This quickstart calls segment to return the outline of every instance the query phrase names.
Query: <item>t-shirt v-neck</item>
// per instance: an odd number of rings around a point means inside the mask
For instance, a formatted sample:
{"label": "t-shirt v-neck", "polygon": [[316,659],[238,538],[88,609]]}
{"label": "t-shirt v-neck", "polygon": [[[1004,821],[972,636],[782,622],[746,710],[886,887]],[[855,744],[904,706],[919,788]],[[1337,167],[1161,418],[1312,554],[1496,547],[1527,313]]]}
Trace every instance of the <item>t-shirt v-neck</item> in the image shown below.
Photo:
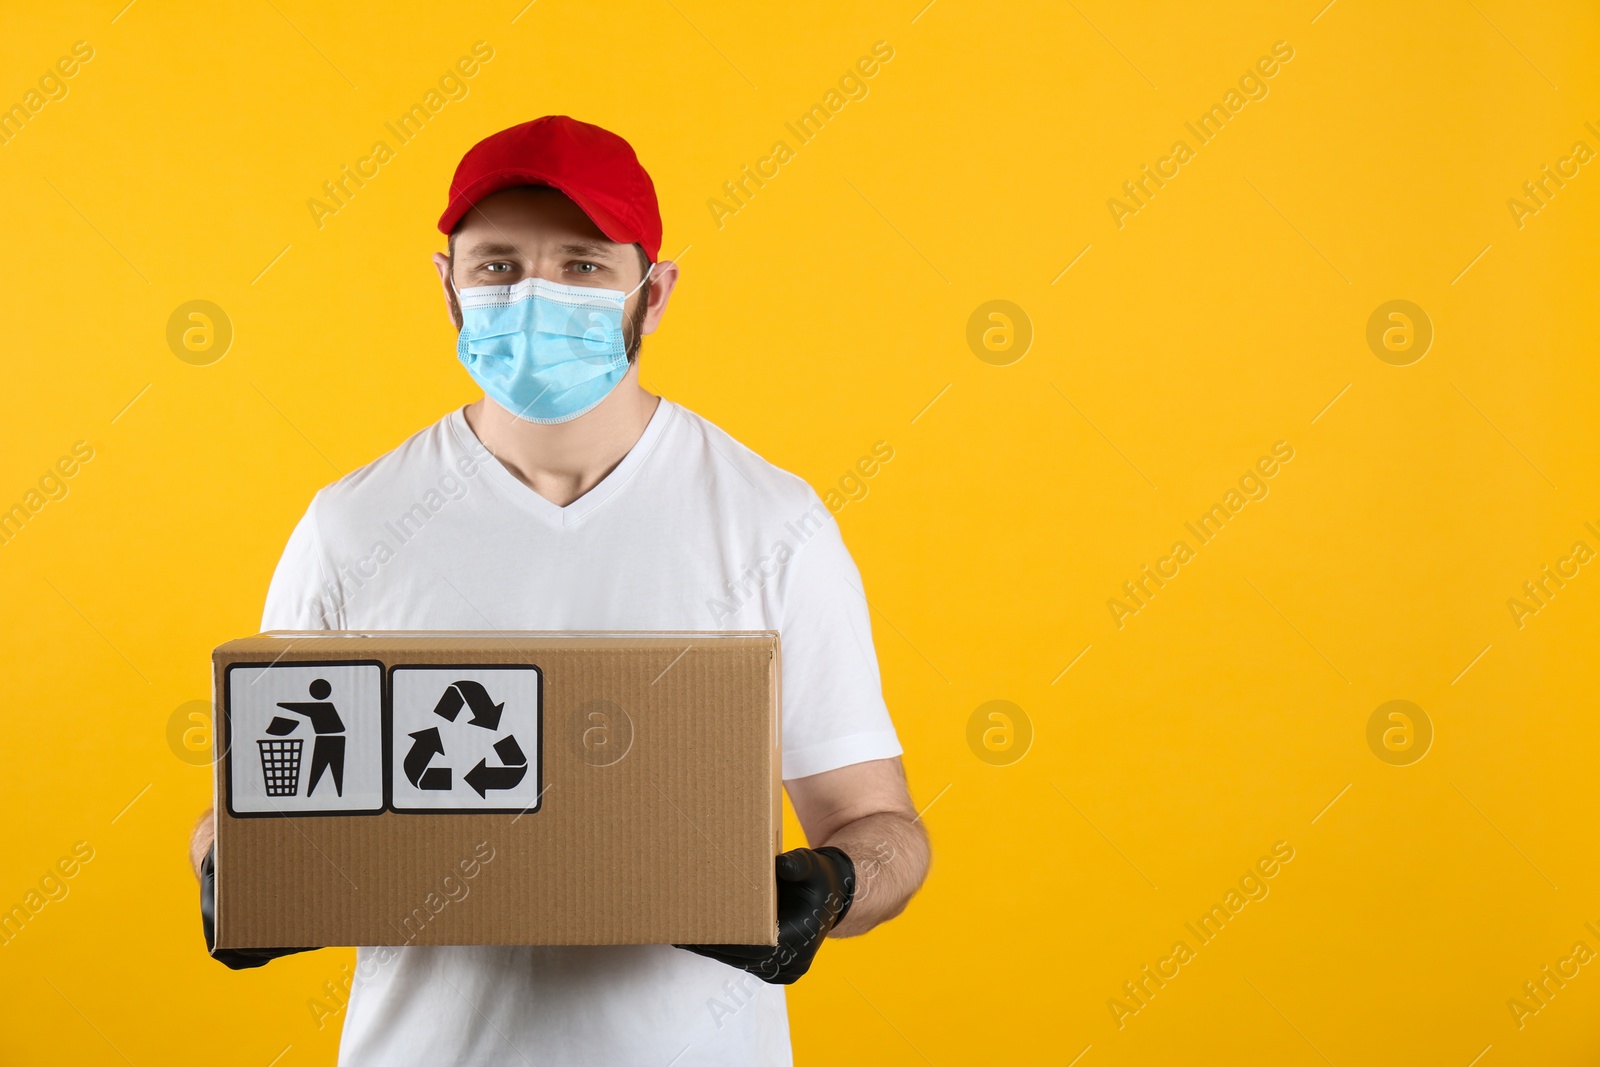
{"label": "t-shirt v-neck", "polygon": [[642,434],[623,458],[601,481],[564,508],[541,495],[519,479],[481,443],[465,418],[464,407],[452,412],[447,419],[459,445],[468,454],[480,457],[483,471],[520,507],[553,526],[563,528],[575,525],[617,493],[631,478],[663,436],[666,426],[676,414],[676,404],[662,396]]}

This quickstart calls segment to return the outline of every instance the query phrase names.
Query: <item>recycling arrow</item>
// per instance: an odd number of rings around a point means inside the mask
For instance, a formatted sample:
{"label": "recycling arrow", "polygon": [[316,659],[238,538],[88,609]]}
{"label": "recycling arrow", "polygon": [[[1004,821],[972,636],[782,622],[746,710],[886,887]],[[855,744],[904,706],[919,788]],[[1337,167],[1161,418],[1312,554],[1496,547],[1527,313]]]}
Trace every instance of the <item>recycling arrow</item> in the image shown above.
{"label": "recycling arrow", "polygon": [[485,759],[481,759],[462,779],[486,800],[488,791],[492,789],[509,790],[519,784],[525,777],[528,769],[526,758],[514,736],[509,735],[494,744],[495,752],[506,766],[489,767]]}
{"label": "recycling arrow", "polygon": [[459,680],[447,687],[434,709],[435,714],[453,723],[464,706],[470,708],[472,713],[469,724],[497,731],[505,703],[495,704],[481,683],[471,680]]}
{"label": "recycling arrow", "polygon": [[437,728],[429,728],[409,734],[414,742],[403,761],[404,773],[413,786],[423,790],[436,791],[449,791],[452,786],[452,771],[447,767],[429,768],[429,764],[434,755],[443,754],[444,746]]}

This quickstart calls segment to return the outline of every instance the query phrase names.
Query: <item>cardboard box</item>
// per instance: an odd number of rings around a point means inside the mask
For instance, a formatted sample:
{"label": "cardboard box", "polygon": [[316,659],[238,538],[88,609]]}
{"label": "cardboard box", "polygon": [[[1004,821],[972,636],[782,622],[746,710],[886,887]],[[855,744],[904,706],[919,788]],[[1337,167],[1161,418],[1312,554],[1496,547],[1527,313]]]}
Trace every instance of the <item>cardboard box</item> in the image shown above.
{"label": "cardboard box", "polygon": [[376,945],[716,943],[776,944],[775,857],[781,850],[780,653],[775,632],[273,632],[224,644],[215,650],[217,945],[225,948]]}

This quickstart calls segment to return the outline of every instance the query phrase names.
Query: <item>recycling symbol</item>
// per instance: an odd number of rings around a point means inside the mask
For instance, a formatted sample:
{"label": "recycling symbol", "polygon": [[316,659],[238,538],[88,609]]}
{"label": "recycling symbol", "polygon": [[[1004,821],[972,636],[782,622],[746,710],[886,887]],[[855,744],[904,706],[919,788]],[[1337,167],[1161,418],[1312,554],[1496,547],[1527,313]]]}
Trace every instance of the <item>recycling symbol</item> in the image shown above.
{"label": "recycling symbol", "polygon": [[[464,707],[472,711],[467,723],[493,732],[498,730],[505,703],[494,704],[483,684],[470,680],[458,680],[447,687],[432,713],[454,724]],[[492,744],[494,751],[501,761],[501,766],[490,767],[484,758],[463,775],[463,781],[486,800],[489,790],[508,790],[519,784],[527,774],[527,760],[514,735],[509,733]],[[428,791],[447,791],[452,789],[452,769],[446,766],[430,766],[435,755],[445,755],[445,747],[437,726],[410,733],[413,743],[404,760],[404,771],[407,778],[417,788]]]}
{"label": "recycling symbol", "polygon": [[400,813],[475,813],[494,810],[525,814],[537,811],[542,791],[542,672],[535,664],[397,664],[389,669],[389,718],[385,738],[389,808]]}

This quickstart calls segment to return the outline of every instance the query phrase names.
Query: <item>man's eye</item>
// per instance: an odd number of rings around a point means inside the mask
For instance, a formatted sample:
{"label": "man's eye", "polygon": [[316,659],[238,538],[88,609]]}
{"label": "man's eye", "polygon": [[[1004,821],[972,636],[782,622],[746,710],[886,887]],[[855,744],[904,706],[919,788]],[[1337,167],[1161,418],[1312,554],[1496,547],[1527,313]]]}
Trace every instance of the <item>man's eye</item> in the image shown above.
{"label": "man's eye", "polygon": [[485,264],[483,268],[487,272],[498,273],[507,272],[511,270],[511,264],[500,262]]}
{"label": "man's eye", "polygon": [[577,273],[584,274],[594,273],[600,269],[597,264],[586,262],[574,264],[573,268]]}

